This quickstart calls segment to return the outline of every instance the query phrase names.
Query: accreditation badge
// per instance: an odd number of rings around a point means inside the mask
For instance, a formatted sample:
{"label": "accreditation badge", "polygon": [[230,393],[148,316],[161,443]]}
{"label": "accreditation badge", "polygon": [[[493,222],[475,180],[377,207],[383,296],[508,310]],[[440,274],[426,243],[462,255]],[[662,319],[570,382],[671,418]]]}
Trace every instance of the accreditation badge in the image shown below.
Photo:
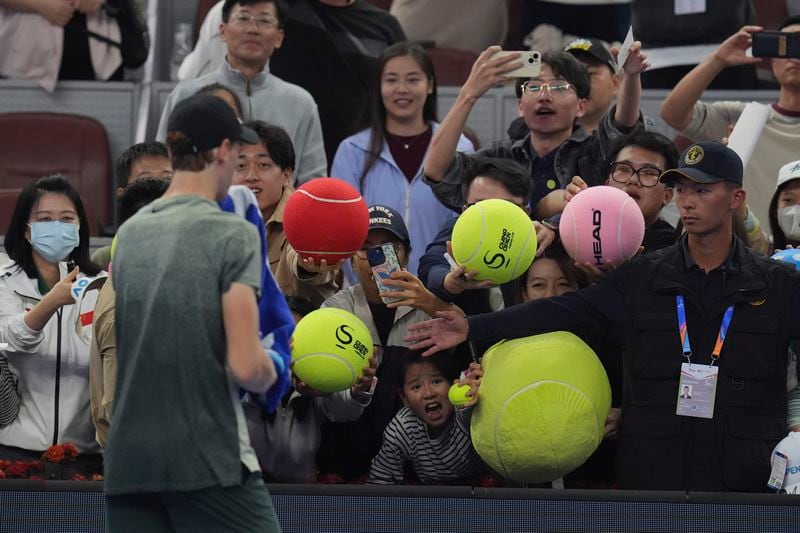
{"label": "accreditation badge", "polygon": [[677,402],[676,415],[684,416],[711,419],[713,416],[719,368],[715,366],[687,363],[682,363],[681,372],[677,394]]}

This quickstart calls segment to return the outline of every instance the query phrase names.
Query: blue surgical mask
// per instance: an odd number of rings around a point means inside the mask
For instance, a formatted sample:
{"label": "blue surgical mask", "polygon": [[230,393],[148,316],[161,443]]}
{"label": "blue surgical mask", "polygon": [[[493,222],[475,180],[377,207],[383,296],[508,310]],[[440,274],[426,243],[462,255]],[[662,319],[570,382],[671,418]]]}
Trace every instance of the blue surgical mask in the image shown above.
{"label": "blue surgical mask", "polygon": [[79,225],[60,221],[44,221],[30,223],[31,233],[31,244],[34,250],[43,258],[51,263],[57,263],[67,257],[78,245],[80,241],[79,232]]}

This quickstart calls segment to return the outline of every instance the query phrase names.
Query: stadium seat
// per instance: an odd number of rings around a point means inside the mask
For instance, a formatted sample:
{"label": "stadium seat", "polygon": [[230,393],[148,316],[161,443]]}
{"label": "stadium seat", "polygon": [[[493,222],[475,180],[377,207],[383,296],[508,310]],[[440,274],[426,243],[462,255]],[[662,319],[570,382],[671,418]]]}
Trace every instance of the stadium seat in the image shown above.
{"label": "stadium seat", "polygon": [[438,86],[461,86],[466,80],[474,63],[478,56],[474,53],[470,51],[447,48],[433,47],[426,49],[432,61],[436,75]]}
{"label": "stadium seat", "polygon": [[91,235],[108,234],[113,226],[113,208],[111,188],[112,181],[109,142],[106,130],[100,122],[90,117],[55,113],[25,113],[0,113],[0,145],[2,149],[0,160],[0,233],[5,234],[19,193],[31,181],[52,173],[63,173],[80,193],[89,218]]}

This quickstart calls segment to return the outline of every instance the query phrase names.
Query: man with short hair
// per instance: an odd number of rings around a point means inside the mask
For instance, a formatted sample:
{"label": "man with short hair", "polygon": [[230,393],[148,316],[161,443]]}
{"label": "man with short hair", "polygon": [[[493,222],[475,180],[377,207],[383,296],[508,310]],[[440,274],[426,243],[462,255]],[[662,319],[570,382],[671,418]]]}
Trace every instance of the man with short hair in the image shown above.
{"label": "man with short hair", "polygon": [[[620,86],[622,78],[622,73],[617,71],[617,65],[611,54],[601,40],[593,38],[578,38],[571,41],[563,50],[570,53],[585,66],[589,75],[591,86],[584,115],[575,121],[590,132],[597,130],[600,125],[602,118],[611,108]],[[515,140],[523,138],[529,130],[525,124],[524,118],[518,117],[508,127],[509,136]]]}
{"label": "man with short hair", "polygon": [[[669,93],[661,105],[661,116],[669,125],[678,130],[686,137],[696,141],[719,140],[729,135],[728,127],[736,123],[747,103],[743,101],[728,101],[706,102],[700,101],[701,96],[717,75],[730,67],[755,64],[761,60],[747,54],[752,42],[752,34],[763,30],[758,26],[744,26],[741,30],[727,39],[709,56],[685,76]],[[761,221],[768,221],[768,206],[775,188],[775,177],[782,165],[797,158],[798,143],[800,139],[800,60],[796,58],[771,58],[772,71],[781,87],[778,101],[772,104],[769,116],[745,170],[745,187],[748,192],[748,203],[756,218]],[[780,26],[782,32],[800,32],[800,14],[786,19]],[[752,227],[745,227],[748,232],[752,232]]]}
{"label": "man with short hair", "polygon": [[214,71],[199,78],[180,82],[169,96],[162,114],[157,136],[159,140],[165,139],[168,118],[176,104],[207,85],[219,83],[235,91],[243,105],[244,121],[260,120],[283,127],[290,134],[297,156],[294,179],[295,183],[303,183],[313,178],[327,175],[327,165],[320,121],[316,103],[308,91],[281,79],[270,72],[269,61],[275,50],[281,47],[284,37],[283,28],[288,8],[283,0],[224,0],[220,35],[227,45],[227,54],[224,62]]}
{"label": "man with short hair", "polygon": [[[660,134],[642,130],[627,136],[614,139],[610,145],[606,165],[608,169],[608,177],[605,184],[624,191],[634,199],[642,212],[645,223],[645,230],[643,244],[645,254],[673,244],[678,236],[675,228],[659,216],[662,208],[672,200],[673,191],[659,179],[664,170],[677,167],[678,153],[672,141]],[[575,194],[589,186],[577,175],[565,189],[564,198],[567,203]]]}
{"label": "man with short hair", "polygon": [[[526,81],[516,81],[519,99],[518,110],[531,132],[523,138],[515,142],[508,141],[480,150],[476,155],[511,159],[525,165],[533,184],[531,203],[532,211],[537,214],[538,202],[552,191],[564,188],[576,174],[592,185],[602,183],[607,175],[602,166],[606,144],[611,138],[631,131],[638,125],[640,88],[639,75],[648,65],[635,42],[627,61],[618,105],[606,115],[599,129],[590,134],[575,121],[585,115],[590,88],[589,76],[584,66],[567,52],[544,53],[539,76]],[[474,104],[487,90],[503,80],[507,73],[522,65],[515,54],[496,57],[501,47],[493,46],[484,51],[476,61],[454,104],[434,136],[425,163],[425,178],[438,198],[456,211],[463,205],[463,193],[460,184],[464,168],[471,156],[456,152],[456,146]]]}
{"label": "man with short hair", "polygon": [[277,381],[276,367],[259,342],[257,297],[262,281],[260,242],[255,226],[238,216],[221,211],[217,202],[226,197],[242,143],[259,142],[256,133],[240,124],[231,109],[219,98],[200,94],[179,103],[168,119],[167,140],[175,173],[165,196],[143,208],[119,230],[113,270],[116,305],[118,364],[117,394],[105,457],[105,483],[109,531],[214,530],[280,531],[249,437],[239,397],[239,387],[260,395]]}
{"label": "man with short hair", "polygon": [[[172,166],[166,146],[162,143],[155,141],[150,141],[135,144],[124,151],[117,159],[115,166],[115,173],[117,180],[117,189],[116,194],[118,203],[117,220],[117,227],[124,221],[119,212],[119,200],[127,185],[139,180],[148,179],[161,179],[170,180],[172,176]],[[111,246],[107,245],[95,250],[91,256],[91,261],[106,271],[111,259]]]}
{"label": "man with short hair", "polygon": [[133,144],[119,156],[115,164],[115,173],[117,181],[117,198],[121,195],[126,185],[140,179],[152,178],[171,179],[173,171],[167,148],[163,143],[154,141]]}
{"label": "man with short hair", "polygon": [[[787,429],[787,354],[790,340],[800,337],[800,275],[795,269],[752,253],[733,233],[733,214],[745,201],[742,163],[734,151],[718,143],[702,143],[691,146],[682,156],[678,168],[667,171],[660,179],[674,187],[676,203],[686,232],[673,246],[636,258],[611,271],[596,285],[557,297],[533,301],[494,313],[470,317],[451,311],[438,313],[440,318],[410,327],[409,347],[433,353],[467,340],[493,342],[560,330],[611,335],[624,344],[623,365],[624,370],[623,417],[617,456],[617,478],[624,489],[763,492],[770,474],[770,453]],[[698,389],[702,389],[706,398],[698,413],[677,402],[680,389],[685,384],[693,385],[693,401],[698,402]]]}

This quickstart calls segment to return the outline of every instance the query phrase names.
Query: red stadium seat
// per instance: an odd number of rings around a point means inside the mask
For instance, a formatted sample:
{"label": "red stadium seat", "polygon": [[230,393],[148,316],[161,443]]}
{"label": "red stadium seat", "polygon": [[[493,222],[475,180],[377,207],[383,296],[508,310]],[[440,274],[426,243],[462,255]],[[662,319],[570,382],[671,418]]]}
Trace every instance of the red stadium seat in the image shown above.
{"label": "red stadium seat", "polygon": [[30,182],[43,176],[58,173],[65,175],[80,194],[89,218],[91,235],[99,235],[100,231],[110,229],[113,224],[113,209],[111,189],[111,168],[109,142],[105,127],[95,119],[84,116],[54,113],[0,113],[0,192],[0,233],[5,234],[19,193]]}
{"label": "red stadium seat", "polygon": [[195,15],[194,23],[193,27],[192,44],[196,44],[202,24],[208,12],[219,0],[198,0]]}
{"label": "red stadium seat", "polygon": [[433,47],[426,49],[432,61],[439,86],[461,86],[466,80],[474,63],[478,56],[474,53],[470,51],[447,48]]}

